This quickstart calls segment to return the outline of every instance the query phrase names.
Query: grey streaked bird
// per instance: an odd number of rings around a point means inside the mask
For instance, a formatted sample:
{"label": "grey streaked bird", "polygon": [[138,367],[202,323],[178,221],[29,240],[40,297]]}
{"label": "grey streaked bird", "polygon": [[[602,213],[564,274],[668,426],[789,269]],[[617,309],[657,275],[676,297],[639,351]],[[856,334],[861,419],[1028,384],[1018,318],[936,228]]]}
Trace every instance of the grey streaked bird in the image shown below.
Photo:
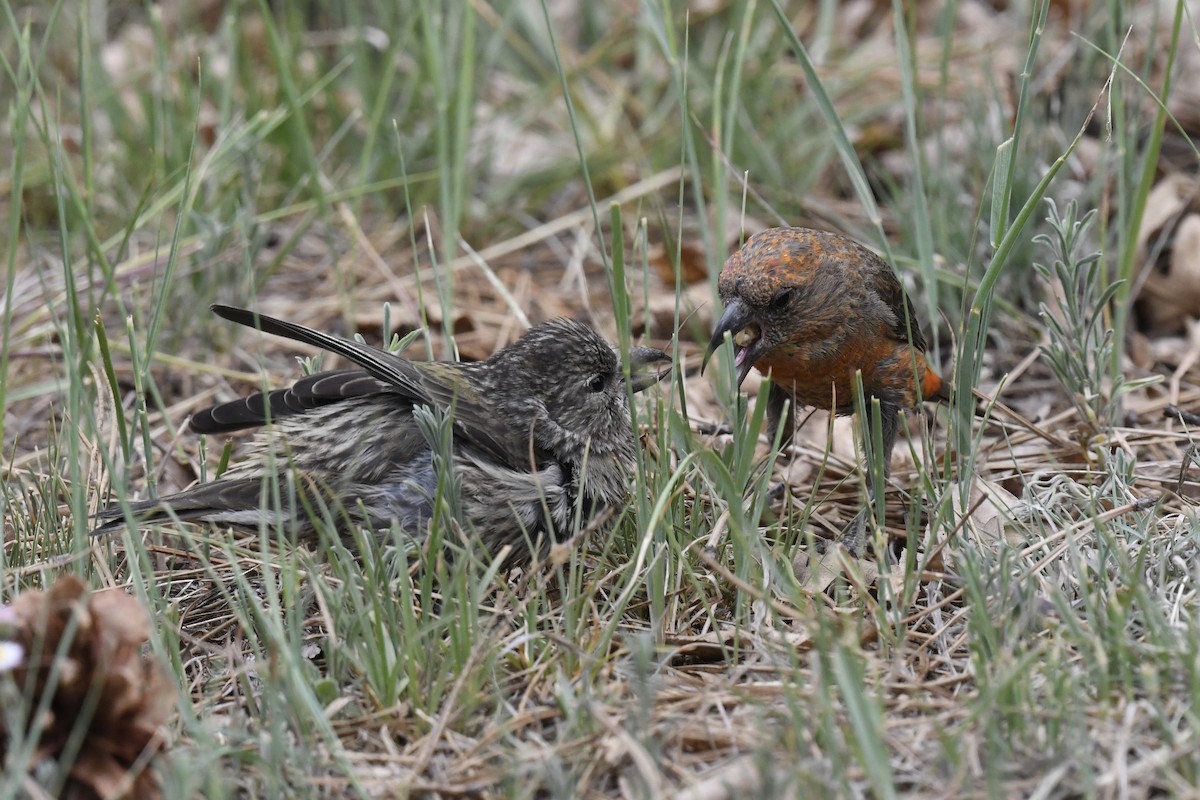
{"label": "grey streaked bird", "polygon": [[[257,438],[252,456],[216,480],[167,496],[128,503],[128,514],[137,526],[176,518],[251,527],[284,522],[302,536],[314,533],[314,520],[326,507],[342,529],[358,527],[379,531],[397,525],[419,538],[431,516],[438,485],[438,448],[431,443],[432,427],[418,423],[422,408],[443,412],[453,424],[449,467],[458,481],[461,529],[478,538],[492,554],[511,544],[510,565],[522,563],[569,537],[596,515],[620,509],[627,501],[635,460],[635,443],[622,364],[617,351],[591,328],[570,319],[556,319],[534,327],[518,340],[480,363],[416,362],[364,344],[238,308],[214,305],[212,310],[225,319],[337,353],[361,367],[314,374],[282,389],[211,407],[194,415],[190,424],[197,433],[220,433],[267,425]],[[631,348],[629,389],[639,393],[670,373],[670,357],[659,349]],[[126,522],[125,509],[114,504],[100,512],[95,535],[118,531]],[[271,501],[277,484],[281,503]]]}

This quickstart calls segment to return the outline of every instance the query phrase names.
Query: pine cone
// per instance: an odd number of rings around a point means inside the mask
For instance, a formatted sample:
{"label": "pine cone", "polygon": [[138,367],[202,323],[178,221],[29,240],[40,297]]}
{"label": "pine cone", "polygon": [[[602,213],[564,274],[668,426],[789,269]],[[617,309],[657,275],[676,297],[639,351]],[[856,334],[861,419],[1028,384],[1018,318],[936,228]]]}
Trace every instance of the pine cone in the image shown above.
{"label": "pine cone", "polygon": [[[15,629],[2,638],[11,639],[23,653],[19,664],[12,669],[15,687],[25,705],[26,731],[16,736],[38,735],[38,743],[31,766],[58,759],[76,726],[86,726],[86,735],[73,764],[61,766],[70,770],[65,796],[159,798],[157,782],[145,765],[164,745],[161,729],[173,706],[176,693],[161,666],[141,654],[150,632],[149,621],[140,603],[118,589],[90,593],[76,576],[61,577],[48,591],[27,591],[17,596],[9,607],[0,607],[0,619]],[[4,759],[12,737],[7,728],[7,715],[0,715],[0,759]],[[48,690],[54,694],[42,719],[32,719]]]}

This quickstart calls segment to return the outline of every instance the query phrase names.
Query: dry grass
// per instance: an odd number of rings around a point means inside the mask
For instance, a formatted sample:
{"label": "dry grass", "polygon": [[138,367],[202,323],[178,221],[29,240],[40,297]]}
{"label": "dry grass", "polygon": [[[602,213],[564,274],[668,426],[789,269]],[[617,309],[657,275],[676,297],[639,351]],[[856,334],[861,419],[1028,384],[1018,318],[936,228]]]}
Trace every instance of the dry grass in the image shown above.
{"label": "dry grass", "polygon": [[[178,678],[180,708],[160,770],[166,796],[688,797],[1194,795],[1200,776],[1197,593],[1200,535],[1191,424],[1164,411],[1200,403],[1200,339],[1192,322],[1173,334],[1117,336],[1120,376],[1165,379],[1124,394],[1116,418],[1087,418],[1094,403],[1054,376],[1040,347],[1053,347],[1035,305],[1071,295],[1027,267],[1052,256],[1031,237],[1047,230],[1039,207],[990,295],[988,338],[970,341],[971,308],[995,251],[989,244],[995,147],[1012,133],[1022,88],[1021,157],[1010,181],[1017,210],[1096,105],[1112,66],[1085,42],[1114,51],[1132,24],[1120,61],[1156,91],[1162,87],[1173,5],[1141,4],[1113,22],[1115,4],[1053,3],[1028,84],[1020,80],[1030,21],[1016,4],[958,3],[952,20],[923,7],[911,25],[912,65],[900,63],[891,8],[878,2],[804,4],[792,14],[880,208],[878,221],[863,206],[771,8],[717,1],[670,13],[635,5],[590,12],[562,2],[529,8],[472,3],[471,23],[440,18],[433,8],[287,11],[268,21],[256,9],[211,2],[201,14],[106,5],[108,24],[81,53],[75,17],[4,8],[31,28],[23,56],[18,25],[0,38],[20,98],[9,118],[1,212],[11,221],[3,348],[4,546],[0,559],[4,598],[67,570],[134,593],[157,618],[151,649]],[[171,492],[212,476],[226,442],[197,440],[183,424],[195,409],[299,374],[292,357],[312,352],[209,321],[206,304],[254,299],[262,312],[381,344],[389,333],[428,328],[409,356],[482,358],[522,334],[522,317],[582,316],[615,342],[626,313],[633,337],[677,354],[675,380],[639,409],[646,461],[635,502],[610,541],[589,540],[538,569],[492,579],[475,553],[449,566],[433,552],[405,552],[401,540],[299,547],[271,535],[171,527],[121,541],[90,541],[87,515],[114,496]],[[899,447],[872,557],[858,563],[820,544],[856,512],[862,492],[851,422],[815,414],[778,462],[744,422],[756,405],[737,406],[726,371],[697,373],[713,310],[713,276],[743,230],[777,221],[843,229],[869,241],[882,230],[923,315],[932,301],[945,316],[927,323],[943,363],[978,362],[977,395],[909,419],[910,445]],[[1105,214],[1088,242],[1116,275],[1142,195],[1136,191],[1149,99],[1133,80],[1117,75],[1111,137],[1094,124],[1048,193]],[[2,797],[51,780],[9,749]],[[611,295],[614,240],[625,254],[629,306]],[[1179,120],[1196,119],[1187,91],[1167,104]],[[1180,68],[1197,57],[1185,34]]]}

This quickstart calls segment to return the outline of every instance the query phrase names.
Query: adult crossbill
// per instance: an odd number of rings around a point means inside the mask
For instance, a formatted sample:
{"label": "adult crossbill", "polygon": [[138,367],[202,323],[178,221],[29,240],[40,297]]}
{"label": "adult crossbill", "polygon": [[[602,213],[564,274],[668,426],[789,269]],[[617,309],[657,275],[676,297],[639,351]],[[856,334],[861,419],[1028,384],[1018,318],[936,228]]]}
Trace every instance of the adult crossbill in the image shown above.
{"label": "adult crossbill", "polygon": [[[458,484],[462,526],[493,554],[511,544],[508,566],[523,563],[569,537],[586,521],[626,503],[635,458],[635,446],[622,366],[616,350],[588,326],[565,318],[542,323],[484,362],[415,362],[370,346],[241,309],[215,305],[212,310],[225,319],[337,353],[361,367],[314,374],[287,388],[218,405],[195,414],[189,425],[197,433],[219,433],[269,424],[256,441],[256,458],[235,467],[217,480],[169,496],[130,503],[127,510],[136,524],[182,519],[249,526],[283,523],[302,536],[314,533],[313,509],[329,508],[343,527],[387,530],[394,524],[419,537],[431,517],[438,484],[439,447],[418,420],[424,410],[438,409],[453,421],[450,466]],[[631,391],[641,392],[669,373],[670,356],[653,348],[633,348],[630,353]],[[94,534],[116,531],[125,523],[125,510],[113,505],[98,514],[103,521]],[[272,501],[275,481],[283,503]]]}
{"label": "adult crossbill", "polygon": [[[911,303],[889,265],[875,253],[843,235],[801,228],[772,228],[753,235],[726,262],[719,277],[719,292],[726,309],[714,329],[705,360],[732,334],[737,381],[740,387],[752,366],[771,378],[767,410],[768,433],[773,439],[782,424],[781,441],[790,441],[794,428],[792,408],[808,405],[846,415],[855,412],[859,377],[866,397],[880,400],[884,477],[897,434],[899,409],[917,407],[922,400],[947,399],[947,387],[925,359],[926,343]],[[852,522],[860,536],[866,513]],[[862,544],[852,539],[848,529],[846,545],[854,550]]]}

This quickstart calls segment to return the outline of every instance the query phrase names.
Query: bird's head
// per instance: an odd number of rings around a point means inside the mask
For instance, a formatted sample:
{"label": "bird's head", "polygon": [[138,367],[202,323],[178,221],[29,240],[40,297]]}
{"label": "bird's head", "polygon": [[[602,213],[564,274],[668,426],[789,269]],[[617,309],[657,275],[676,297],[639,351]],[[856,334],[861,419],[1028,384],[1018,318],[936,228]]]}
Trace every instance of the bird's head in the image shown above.
{"label": "bird's head", "polygon": [[822,293],[814,291],[814,283],[822,278],[814,267],[821,262],[822,243],[814,232],[796,228],[772,228],[756,234],[726,261],[719,278],[718,289],[726,308],[715,326],[702,366],[702,370],[715,351],[723,344],[727,333],[732,336],[738,386],[742,383],[754,364],[793,337],[798,322],[823,311],[813,308],[814,298]]}
{"label": "bird's head", "polygon": [[[506,405],[521,404],[520,413],[527,419],[532,415],[536,445],[565,456],[568,451],[598,453],[629,445],[631,437],[631,426],[623,368],[618,355],[612,346],[589,327],[570,319],[557,319],[535,326],[514,344],[493,356],[494,368],[509,376],[520,375],[521,379],[512,383]],[[631,387],[635,394],[653,385],[670,373],[671,358],[664,351],[636,346],[630,350]]]}

